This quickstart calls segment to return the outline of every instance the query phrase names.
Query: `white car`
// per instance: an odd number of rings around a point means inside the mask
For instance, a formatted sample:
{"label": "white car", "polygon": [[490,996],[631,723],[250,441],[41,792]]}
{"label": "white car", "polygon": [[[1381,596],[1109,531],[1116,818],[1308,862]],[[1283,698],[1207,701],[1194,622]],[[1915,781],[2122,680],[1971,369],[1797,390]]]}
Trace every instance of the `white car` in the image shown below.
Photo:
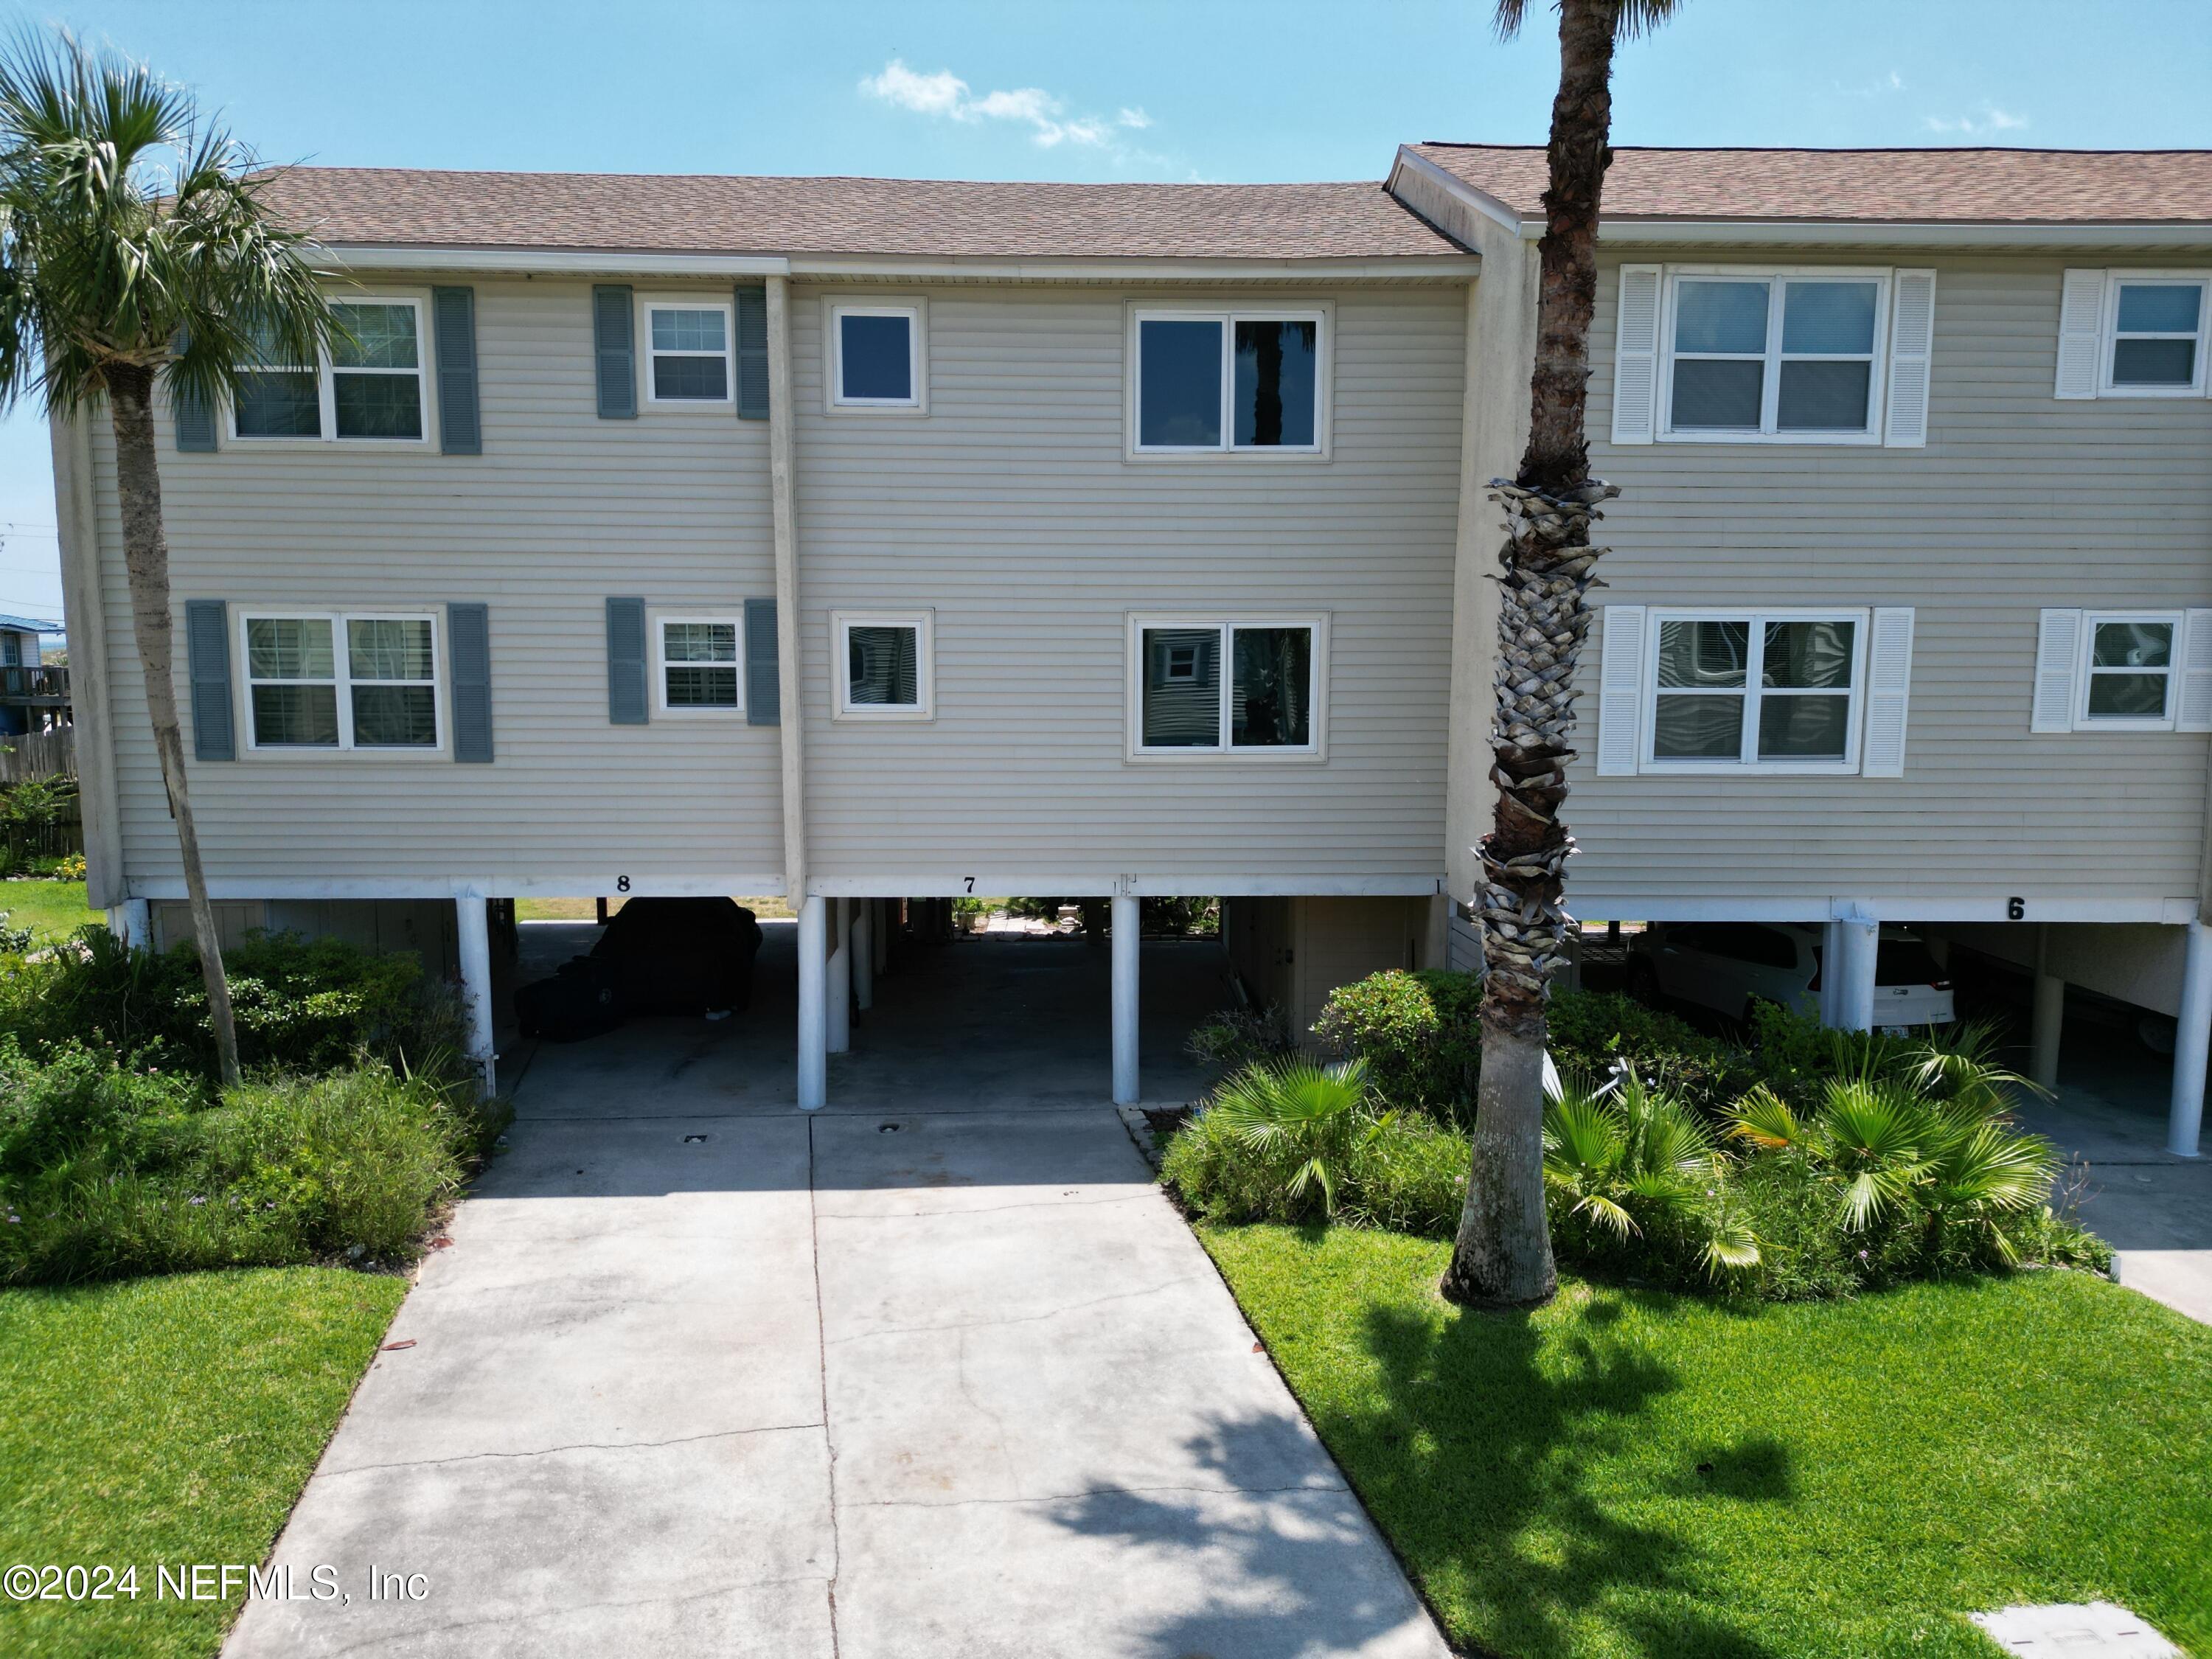
{"label": "white car", "polygon": [[[1823,931],[1795,924],[1747,922],[1653,923],[1630,944],[1626,974],[1631,994],[1649,1003],[1671,1000],[1697,1006],[1735,1019],[1747,1019],[1754,1005],[1765,1001],[1814,1018],[1820,1013]],[[1954,994],[1948,977],[1920,937],[1903,927],[1884,925],[1879,932],[1873,1024],[1881,1030],[1948,1024],[1954,1019]]]}

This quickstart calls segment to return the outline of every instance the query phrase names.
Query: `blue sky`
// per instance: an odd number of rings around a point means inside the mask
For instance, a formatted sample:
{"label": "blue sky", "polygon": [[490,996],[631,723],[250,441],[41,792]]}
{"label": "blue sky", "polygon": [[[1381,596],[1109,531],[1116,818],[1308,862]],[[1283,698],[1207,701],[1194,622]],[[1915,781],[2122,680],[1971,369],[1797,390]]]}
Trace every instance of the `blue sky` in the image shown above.
{"label": "blue sky", "polygon": [[[1551,14],[1534,7],[1522,40],[1502,45],[1488,31],[1489,0],[1084,0],[789,3],[577,0],[103,0],[100,4],[0,5],[9,25],[58,22],[145,59],[224,112],[234,130],[270,161],[521,169],[872,174],[1011,179],[1241,180],[1379,178],[1398,142],[1431,138],[1538,143],[1544,139],[1557,61]],[[1678,21],[1623,51],[1616,79],[1616,141],[1627,144],[2212,147],[2212,19],[2199,0],[1686,0]],[[60,614],[44,423],[20,409],[0,423],[0,610]]]}

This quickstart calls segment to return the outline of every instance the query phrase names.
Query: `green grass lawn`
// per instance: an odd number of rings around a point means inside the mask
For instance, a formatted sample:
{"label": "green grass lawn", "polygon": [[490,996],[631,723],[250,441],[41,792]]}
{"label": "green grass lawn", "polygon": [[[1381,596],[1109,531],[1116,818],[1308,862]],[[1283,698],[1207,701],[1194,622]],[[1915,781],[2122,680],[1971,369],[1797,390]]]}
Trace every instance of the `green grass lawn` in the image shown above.
{"label": "green grass lawn", "polygon": [[34,931],[33,949],[69,939],[80,927],[105,922],[104,914],[87,908],[85,883],[33,879],[0,880],[0,909],[8,913],[10,927],[29,927]]}
{"label": "green grass lawn", "polygon": [[73,1290],[0,1291],[0,1564],[137,1564],[140,1596],[99,1603],[0,1601],[0,1651],[13,1659],[135,1659],[215,1654],[238,1602],[156,1601],[155,1565],[262,1562],[383,1335],[406,1287],[400,1279],[321,1268],[289,1268],[154,1278]]}
{"label": "green grass lawn", "polygon": [[1200,1235],[1318,1428],[1459,1644],[1493,1655],[1754,1659],[1754,1656],[1995,1655],[1960,1614],[2020,1601],[2119,1601],[2200,1656],[2212,1652],[2212,1330],[2111,1283],[2067,1272],[1916,1287],[1844,1303],[1731,1308],[1688,1297],[1567,1283],[1555,1304],[1532,1316],[1462,1313],[1435,1295],[1447,1247],[1377,1231],[1204,1227]]}

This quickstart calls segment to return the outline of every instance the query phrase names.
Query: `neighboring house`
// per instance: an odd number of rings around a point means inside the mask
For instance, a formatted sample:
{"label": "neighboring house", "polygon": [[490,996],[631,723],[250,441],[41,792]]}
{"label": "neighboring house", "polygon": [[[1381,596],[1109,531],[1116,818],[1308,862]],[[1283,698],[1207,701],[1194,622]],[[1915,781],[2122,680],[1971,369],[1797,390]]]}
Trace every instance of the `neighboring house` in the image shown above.
{"label": "neighboring house", "polygon": [[[297,170],[270,194],[330,250],[348,343],[319,363],[263,365],[235,408],[164,410],[160,440],[194,797],[210,879],[227,926],[344,927],[454,957],[488,1018],[496,902],[526,895],[799,894],[803,1098],[817,1103],[844,1010],[839,945],[881,900],[994,893],[1112,898],[1129,991],[1141,895],[1212,894],[1261,910],[1328,895],[1324,947],[1357,972],[1408,960],[1397,933],[1417,918],[1416,960],[1442,959],[1443,776],[1469,294],[1480,263],[1375,185],[1075,185]],[[57,449],[94,901],[140,934],[180,937],[181,879],[132,650],[108,432],[98,421],[58,428]],[[1133,1000],[1116,1025],[1116,1093],[1135,1095]],[[1386,913],[1388,949],[1360,961],[1367,906]]]}
{"label": "neighboring house", "polygon": [[[2212,728],[2212,415],[2206,368],[2212,313],[2212,154],[1981,151],[1620,150],[1607,178],[1589,409],[1593,471],[1625,491],[1603,525],[1601,618],[1583,665],[1582,738],[1569,812],[1582,849],[1569,874],[1580,915],[1825,923],[1823,994],[1838,1024],[1865,1024],[1878,921],[1900,921],[2037,971],[2037,1068],[2051,1072],[2067,981],[2179,1017],[2172,1142],[2195,1147],[2212,1016],[2212,929],[2207,929],[2207,778]],[[1515,416],[1524,424],[1545,159],[1541,149],[1425,144],[1401,150],[1393,191],[1485,258],[1470,400],[1486,473],[1511,471]],[[1469,892],[1480,830],[1488,665],[1463,653],[1454,699],[1451,890]],[[1494,530],[1480,520],[1462,552],[1458,633],[1479,637]]]}
{"label": "neighboring house", "polygon": [[69,674],[66,666],[42,662],[41,636],[63,635],[63,625],[56,622],[0,614],[0,736],[16,736],[70,724]]}

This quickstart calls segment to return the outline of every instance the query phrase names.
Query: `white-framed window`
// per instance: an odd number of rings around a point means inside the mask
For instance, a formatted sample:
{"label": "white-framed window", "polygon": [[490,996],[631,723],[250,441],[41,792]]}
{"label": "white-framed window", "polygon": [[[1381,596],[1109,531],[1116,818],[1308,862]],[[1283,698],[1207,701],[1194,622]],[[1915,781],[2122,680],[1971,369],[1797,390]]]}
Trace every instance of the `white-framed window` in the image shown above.
{"label": "white-framed window", "polygon": [[1225,310],[1132,307],[1129,317],[1128,447],[1132,456],[1325,455],[1328,447],[1332,307],[1322,306]]}
{"label": "white-framed window", "polygon": [[832,617],[832,647],[837,677],[837,718],[842,720],[928,720],[933,717],[933,612],[923,611],[899,612],[835,612]]}
{"label": "white-framed window", "polygon": [[333,335],[318,363],[260,362],[240,365],[241,380],[229,414],[234,440],[391,442],[428,442],[429,436],[426,307],[420,299],[403,295],[352,295],[330,303]]}
{"label": "white-framed window", "polygon": [[828,407],[832,410],[921,413],[927,408],[926,308],[919,301],[854,300],[827,302],[825,381]]}
{"label": "white-framed window", "polygon": [[1219,618],[1135,615],[1129,618],[1129,758],[1232,757],[1259,760],[1322,757],[1325,752],[1328,646],[1327,616]]}
{"label": "white-framed window", "polygon": [[256,750],[360,750],[434,751],[444,747],[444,710],[439,691],[438,623],[434,614],[245,611],[239,618],[241,659],[245,668],[247,748]]}
{"label": "white-framed window", "polygon": [[1657,434],[1662,441],[1877,444],[1881,442],[1892,275],[1888,270],[1668,267],[1660,321],[1660,408]]}
{"label": "white-framed window", "polygon": [[1645,650],[1643,770],[1737,773],[1747,770],[1844,774],[1858,770],[1868,611],[1654,610],[1648,612]]}
{"label": "white-framed window", "polygon": [[2125,612],[2085,611],[2078,648],[2075,720],[2077,730],[2094,727],[2138,730],[2166,730],[2173,725],[2185,617],[2180,611]]}
{"label": "white-framed window", "polygon": [[744,617],[737,613],[654,612],[651,631],[654,647],[658,708],[665,714],[742,713],[744,708]]}
{"label": "white-framed window", "polygon": [[640,299],[640,332],[646,360],[645,403],[651,408],[728,408],[734,398],[734,304],[697,296],[650,295]]}
{"label": "white-framed window", "polygon": [[2208,323],[2212,323],[2212,278],[2203,275],[2146,273],[2116,270],[2109,272],[2100,359],[2101,394],[2110,397],[2184,397],[2203,395],[2206,387],[2205,365]]}

